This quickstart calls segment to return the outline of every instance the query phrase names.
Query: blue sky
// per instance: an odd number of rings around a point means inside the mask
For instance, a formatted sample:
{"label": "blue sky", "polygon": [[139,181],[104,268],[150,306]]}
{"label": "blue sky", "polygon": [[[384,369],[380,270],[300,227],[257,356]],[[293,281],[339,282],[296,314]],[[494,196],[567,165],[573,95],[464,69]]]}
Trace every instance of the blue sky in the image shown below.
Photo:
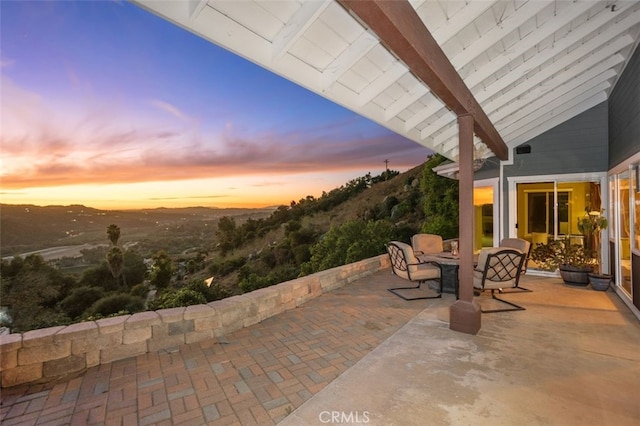
{"label": "blue sky", "polygon": [[391,169],[404,171],[425,161],[430,151],[358,115],[312,93],[127,2],[103,1],[0,1],[1,36],[1,76],[0,97],[2,113],[0,178],[2,182],[2,203],[63,204],[80,203],[94,207],[122,208],[201,205],[227,207],[245,207],[283,204],[332,189],[368,172],[376,175],[383,171],[386,158]]}

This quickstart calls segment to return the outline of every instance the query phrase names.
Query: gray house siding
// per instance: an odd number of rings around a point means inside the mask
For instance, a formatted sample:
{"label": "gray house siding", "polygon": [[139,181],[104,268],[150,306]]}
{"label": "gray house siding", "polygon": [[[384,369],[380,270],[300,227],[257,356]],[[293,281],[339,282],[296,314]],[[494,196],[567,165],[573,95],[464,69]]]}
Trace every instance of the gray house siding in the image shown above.
{"label": "gray house siding", "polygon": [[608,135],[607,102],[604,102],[530,140],[525,144],[531,146],[531,152],[527,154],[514,154],[514,160],[513,165],[504,166],[504,177],[575,173],[604,172],[608,170]]}
{"label": "gray house siding", "polygon": [[503,171],[502,189],[505,195],[504,199],[502,223],[503,229],[508,229],[509,215],[508,207],[509,203],[508,182],[507,178],[511,177],[581,173],[606,172],[608,168],[608,102],[604,102],[530,140],[522,145],[530,145],[532,151],[527,154],[518,154],[514,152],[512,165],[505,165]]}
{"label": "gray house siding", "polygon": [[640,48],[636,48],[635,52],[616,85],[609,99],[609,169],[614,167],[631,156],[640,151]]}

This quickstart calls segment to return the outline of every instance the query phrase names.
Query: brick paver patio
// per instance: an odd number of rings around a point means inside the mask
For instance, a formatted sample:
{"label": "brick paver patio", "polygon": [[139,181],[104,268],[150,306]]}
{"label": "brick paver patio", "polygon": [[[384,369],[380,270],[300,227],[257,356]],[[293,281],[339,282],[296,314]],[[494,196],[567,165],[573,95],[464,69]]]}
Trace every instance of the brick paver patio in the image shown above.
{"label": "brick paver patio", "polygon": [[182,425],[275,424],[372,350],[427,306],[428,300],[406,302],[385,290],[398,282],[387,269],[312,300],[302,306],[216,340],[184,345],[171,350],[147,354],[91,368],[80,376],[54,383],[2,389],[0,415],[1,425]]}

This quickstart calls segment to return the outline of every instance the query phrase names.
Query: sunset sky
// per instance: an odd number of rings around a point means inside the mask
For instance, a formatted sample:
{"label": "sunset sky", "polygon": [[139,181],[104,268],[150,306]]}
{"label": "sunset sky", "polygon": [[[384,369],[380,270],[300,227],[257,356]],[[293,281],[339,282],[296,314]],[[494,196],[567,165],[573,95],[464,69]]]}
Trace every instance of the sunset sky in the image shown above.
{"label": "sunset sky", "polygon": [[127,2],[105,1],[1,1],[0,6],[1,73],[0,90],[0,168],[1,202],[12,204],[80,204],[103,209],[188,206],[257,207],[285,204],[312,195],[316,197],[370,171],[374,176],[384,171],[386,158],[391,169],[403,171],[424,162],[430,151],[190,33]]}

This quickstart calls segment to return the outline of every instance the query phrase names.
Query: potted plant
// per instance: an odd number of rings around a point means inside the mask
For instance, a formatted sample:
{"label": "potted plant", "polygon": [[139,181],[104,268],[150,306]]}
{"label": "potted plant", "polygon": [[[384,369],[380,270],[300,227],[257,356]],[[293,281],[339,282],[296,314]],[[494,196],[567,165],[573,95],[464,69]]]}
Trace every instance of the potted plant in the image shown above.
{"label": "potted plant", "polygon": [[599,290],[603,291],[608,289],[611,279],[611,275],[602,273],[601,250],[601,236],[602,230],[606,229],[608,225],[608,221],[604,214],[604,209],[593,211],[587,209],[584,216],[578,220],[578,229],[585,237],[585,245],[590,256],[594,259],[595,271],[588,275],[591,286],[594,290]]}
{"label": "potted plant", "polygon": [[586,254],[583,245],[571,244],[569,237],[562,240],[553,240],[545,244],[539,244],[531,251],[531,257],[542,269],[550,271],[559,270],[561,277],[566,284],[572,285],[585,286],[589,284],[588,273],[592,271],[592,263]]}

